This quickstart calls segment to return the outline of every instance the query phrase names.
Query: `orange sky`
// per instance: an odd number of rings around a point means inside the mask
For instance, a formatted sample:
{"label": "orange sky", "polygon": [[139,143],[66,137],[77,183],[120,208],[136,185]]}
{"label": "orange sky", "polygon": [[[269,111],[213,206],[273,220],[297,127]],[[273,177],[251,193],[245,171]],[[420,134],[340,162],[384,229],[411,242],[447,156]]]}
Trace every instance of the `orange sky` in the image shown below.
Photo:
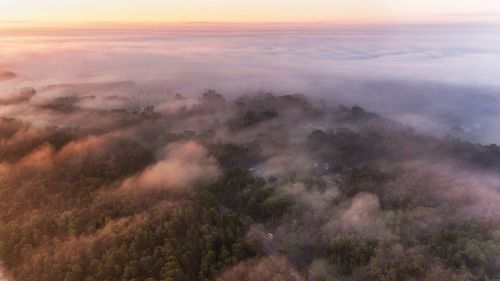
{"label": "orange sky", "polygon": [[457,19],[466,18],[490,18],[496,13],[500,14],[500,0],[494,0],[316,0],[138,0],[0,0],[0,21],[22,21],[79,22],[99,22],[103,21],[120,22],[197,22],[201,21],[218,22],[275,22],[279,21],[296,22],[307,22],[330,21],[354,23],[415,20],[416,19],[428,19],[433,20],[445,18]]}

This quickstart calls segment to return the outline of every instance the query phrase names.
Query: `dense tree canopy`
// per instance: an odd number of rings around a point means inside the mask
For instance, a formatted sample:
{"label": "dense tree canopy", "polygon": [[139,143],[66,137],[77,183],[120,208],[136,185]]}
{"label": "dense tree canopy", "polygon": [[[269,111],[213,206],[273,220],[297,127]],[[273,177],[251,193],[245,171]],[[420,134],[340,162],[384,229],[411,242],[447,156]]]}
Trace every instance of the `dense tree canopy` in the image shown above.
{"label": "dense tree canopy", "polygon": [[498,211],[498,177],[500,162],[500,149],[495,145],[474,144],[450,137],[440,138],[420,133],[395,121],[368,112],[357,105],[351,108],[318,106],[299,95],[276,96],[269,94],[242,97],[230,102],[213,90],[192,101],[180,95],[172,96],[170,103],[182,105],[175,108],[147,105],[125,107],[121,109],[83,108],[81,104],[95,101],[96,96],[63,96],[32,104],[27,100],[14,103],[29,103],[33,111],[69,118],[92,117],[93,126],[34,126],[27,121],[5,118],[0,119],[0,258],[9,274],[17,281],[71,281],[132,280],[136,281],[275,280],[293,280],[299,276],[313,280],[479,280],[500,280],[500,215]]}

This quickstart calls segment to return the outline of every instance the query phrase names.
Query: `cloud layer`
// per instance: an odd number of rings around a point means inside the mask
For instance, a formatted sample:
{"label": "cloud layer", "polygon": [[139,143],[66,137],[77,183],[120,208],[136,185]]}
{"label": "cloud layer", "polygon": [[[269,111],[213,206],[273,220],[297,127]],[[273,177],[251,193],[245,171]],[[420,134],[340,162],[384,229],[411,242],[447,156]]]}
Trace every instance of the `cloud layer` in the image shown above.
{"label": "cloud layer", "polygon": [[500,137],[494,133],[498,119],[499,105],[500,41],[497,36],[500,27],[493,25],[430,25],[369,26],[293,25],[240,26],[195,26],[173,29],[154,29],[68,30],[15,33],[4,32],[1,37],[0,68],[11,70],[19,75],[4,81],[0,85],[0,95],[12,94],[12,88],[72,82],[97,82],[118,80],[149,81],[162,81],[161,88],[185,94],[197,94],[206,88],[214,88],[223,94],[235,96],[262,90],[280,93],[300,93],[347,103],[356,103],[393,116],[419,128],[443,134],[460,131],[464,136],[480,135],[477,140],[497,141]]}

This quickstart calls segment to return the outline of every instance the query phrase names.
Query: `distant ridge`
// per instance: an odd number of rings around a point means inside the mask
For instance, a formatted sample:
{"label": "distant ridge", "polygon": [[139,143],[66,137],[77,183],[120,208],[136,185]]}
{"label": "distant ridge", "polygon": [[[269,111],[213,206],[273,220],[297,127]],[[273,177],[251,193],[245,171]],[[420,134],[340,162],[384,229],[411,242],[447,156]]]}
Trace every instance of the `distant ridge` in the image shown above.
{"label": "distant ridge", "polygon": [[19,76],[15,73],[10,71],[6,71],[0,70],[0,81],[10,80],[15,78]]}
{"label": "distant ridge", "polygon": [[55,84],[49,85],[42,90],[56,92],[65,92],[79,95],[84,94],[93,94],[110,92],[128,92],[132,89],[136,89],[136,84],[132,81],[127,80],[123,81],[100,82],[82,83],[73,83]]}
{"label": "distant ridge", "polygon": [[100,82],[78,83],[73,83],[53,84],[49,85],[45,88],[46,90],[65,89],[70,88],[74,90],[75,88],[92,89],[100,89],[113,88],[119,86],[133,86],[136,84],[132,81],[128,80],[127,80],[122,81]]}

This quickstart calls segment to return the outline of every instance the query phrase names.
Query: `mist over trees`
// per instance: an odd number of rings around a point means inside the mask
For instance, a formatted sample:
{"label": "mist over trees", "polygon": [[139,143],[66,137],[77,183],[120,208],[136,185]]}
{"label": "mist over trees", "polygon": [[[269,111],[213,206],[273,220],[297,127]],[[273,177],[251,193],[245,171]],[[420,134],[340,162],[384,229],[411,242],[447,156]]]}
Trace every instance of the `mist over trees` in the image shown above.
{"label": "mist over trees", "polygon": [[470,143],[451,136],[436,137],[355,105],[331,104],[297,95],[277,95],[261,93],[228,99],[212,89],[195,98],[169,92],[146,95],[152,89],[139,89],[131,82],[55,85],[41,89],[20,89],[15,98],[3,98],[0,123],[0,256],[8,278],[19,281],[136,280],[152,281],[203,280],[385,280],[500,280],[500,147],[494,144]]}

